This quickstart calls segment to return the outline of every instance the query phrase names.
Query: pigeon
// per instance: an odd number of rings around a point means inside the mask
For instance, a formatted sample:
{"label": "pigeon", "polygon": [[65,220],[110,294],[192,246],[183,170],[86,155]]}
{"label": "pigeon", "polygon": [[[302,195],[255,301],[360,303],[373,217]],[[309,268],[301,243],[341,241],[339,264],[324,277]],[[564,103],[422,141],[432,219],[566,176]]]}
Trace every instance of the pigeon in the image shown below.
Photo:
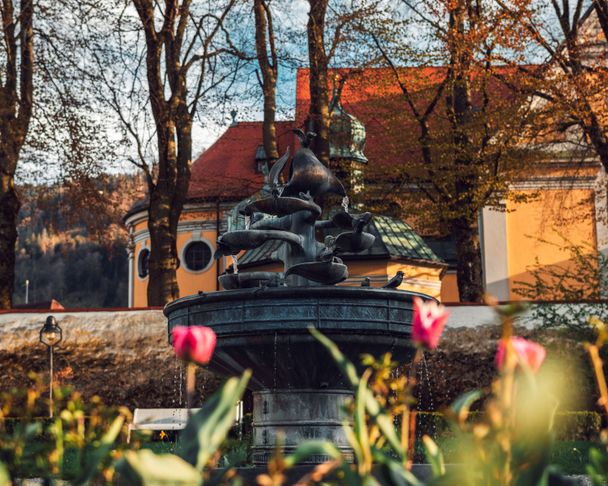
{"label": "pigeon", "polygon": [[361,287],[370,287],[371,285],[371,279],[369,277],[365,277],[361,283]]}
{"label": "pigeon", "polygon": [[342,184],[323,163],[320,162],[309,147],[311,141],[315,135],[312,131],[305,135],[301,130],[295,128],[294,133],[300,138],[301,146],[294,156],[291,166],[290,180],[284,188],[281,197],[292,196],[297,196],[308,191],[315,200],[322,200],[323,196],[328,193],[334,193],[344,197],[346,193]]}
{"label": "pigeon", "polygon": [[398,271],[395,276],[390,279],[382,288],[396,288],[400,286],[403,281],[404,275],[403,271]]}

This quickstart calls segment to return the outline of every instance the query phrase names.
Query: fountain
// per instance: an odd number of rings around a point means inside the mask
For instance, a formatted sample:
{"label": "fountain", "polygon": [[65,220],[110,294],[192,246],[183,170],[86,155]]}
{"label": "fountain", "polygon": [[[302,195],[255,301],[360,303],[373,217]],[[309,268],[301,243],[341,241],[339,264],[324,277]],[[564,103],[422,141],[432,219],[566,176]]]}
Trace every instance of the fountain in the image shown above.
{"label": "fountain", "polygon": [[[280,241],[279,256],[284,265],[283,272],[239,272],[236,262],[218,279],[225,290],[181,298],[167,305],[164,312],[169,322],[169,332],[177,325],[204,325],[213,328],[217,335],[217,346],[210,368],[221,375],[238,375],[248,368],[254,370],[250,385],[254,398],[253,421],[253,462],[264,465],[272,454],[279,431],[284,434],[284,450],[288,454],[305,439],[328,439],[348,455],[350,450],[342,428],[343,405],[351,395],[351,390],[327,351],[310,334],[308,328],[313,326],[329,336],[353,362],[358,363],[362,352],[378,356],[389,351],[402,363],[412,356],[414,350],[409,340],[413,297],[416,293],[397,290],[402,274],[390,280],[384,288],[374,288],[364,281],[360,287],[335,285],[348,278],[348,269],[339,255],[364,251],[371,247],[375,237],[364,230],[373,217],[370,213],[351,214],[343,185],[317,158],[308,146],[314,135],[296,130],[302,145],[293,158],[288,182],[281,186],[280,175],[289,160],[289,150],[275,163],[268,175],[269,196],[251,203],[240,210],[247,220],[246,229],[227,232],[218,239],[215,258],[233,257],[242,251],[257,248],[268,241]],[[329,219],[321,220],[325,199],[329,192],[344,197],[342,207]],[[336,236],[327,236],[322,244],[316,238],[317,231],[329,228],[339,229]],[[314,463],[325,461],[325,457],[313,457],[308,460]]]}

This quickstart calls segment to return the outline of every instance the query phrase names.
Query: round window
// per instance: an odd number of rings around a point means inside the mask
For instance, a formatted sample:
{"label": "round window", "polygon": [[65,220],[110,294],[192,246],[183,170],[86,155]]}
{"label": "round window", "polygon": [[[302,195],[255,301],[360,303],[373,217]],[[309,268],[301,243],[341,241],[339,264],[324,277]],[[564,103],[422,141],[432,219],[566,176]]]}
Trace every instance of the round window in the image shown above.
{"label": "round window", "polygon": [[144,248],[139,252],[137,264],[137,268],[138,274],[140,278],[146,278],[149,273],[149,265],[150,249]]}
{"label": "round window", "polygon": [[185,265],[188,270],[195,271],[200,271],[206,268],[212,258],[212,250],[208,244],[202,241],[195,241],[188,244],[184,252]]}

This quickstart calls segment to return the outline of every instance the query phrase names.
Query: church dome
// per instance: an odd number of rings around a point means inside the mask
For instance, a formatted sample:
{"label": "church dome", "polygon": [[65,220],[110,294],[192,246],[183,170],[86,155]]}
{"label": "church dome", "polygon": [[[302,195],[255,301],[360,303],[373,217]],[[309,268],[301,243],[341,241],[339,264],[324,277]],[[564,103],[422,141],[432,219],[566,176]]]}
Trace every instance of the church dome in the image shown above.
{"label": "church dome", "polygon": [[339,95],[341,90],[336,89],[330,104],[330,159],[337,159],[348,160],[361,163],[367,163],[368,160],[364,154],[366,139],[366,129],[362,122],[354,116],[346,112],[341,104]]}

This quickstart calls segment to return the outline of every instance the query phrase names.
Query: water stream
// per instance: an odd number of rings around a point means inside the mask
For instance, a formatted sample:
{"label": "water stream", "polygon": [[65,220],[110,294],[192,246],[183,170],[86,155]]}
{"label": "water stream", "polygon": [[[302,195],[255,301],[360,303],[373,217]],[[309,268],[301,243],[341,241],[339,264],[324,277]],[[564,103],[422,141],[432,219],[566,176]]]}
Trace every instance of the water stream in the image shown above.
{"label": "water stream", "polygon": [[349,198],[348,196],[344,196],[342,200],[341,205],[344,211],[344,212],[348,213],[349,211]]}

